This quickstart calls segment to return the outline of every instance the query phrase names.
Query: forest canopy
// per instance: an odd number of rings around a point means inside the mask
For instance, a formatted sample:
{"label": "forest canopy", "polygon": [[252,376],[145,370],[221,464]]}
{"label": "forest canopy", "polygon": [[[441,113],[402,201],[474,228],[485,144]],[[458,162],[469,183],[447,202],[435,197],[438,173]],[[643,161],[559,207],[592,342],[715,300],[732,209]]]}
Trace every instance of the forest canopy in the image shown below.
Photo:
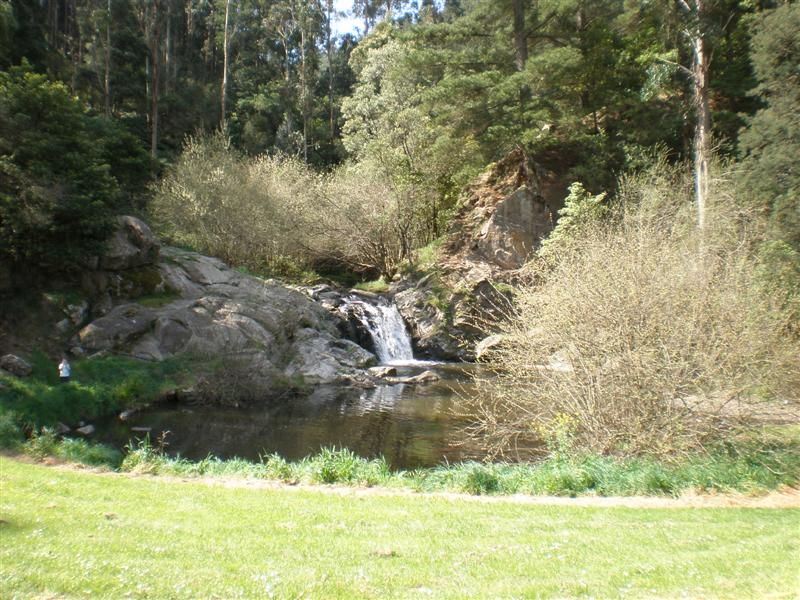
{"label": "forest canopy", "polygon": [[[653,2],[566,0],[421,0],[355,0],[347,9],[359,24],[351,33],[334,34],[341,4],[328,0],[65,0],[0,0],[0,63],[3,67],[0,142],[3,173],[1,221],[5,258],[47,265],[93,252],[107,231],[107,216],[117,212],[164,215],[163,191],[198,150],[198,141],[220,134],[231,153],[220,164],[294,165],[314,180],[331,178],[324,188],[353,196],[324,197],[341,211],[364,215],[364,226],[383,246],[383,251],[355,257],[320,241],[289,244],[271,237],[272,245],[305,267],[332,255],[341,269],[390,275],[399,263],[443,234],[466,182],[519,145],[548,168],[556,164],[566,182],[579,182],[590,194],[614,194],[618,175],[647,167],[657,154],[677,165],[694,161],[698,217],[702,225],[711,160],[738,161],[738,199],[771,214],[770,240],[784,244],[781,257],[798,251],[796,146],[797,142],[797,3],[762,0],[660,0]],[[312,185],[298,203],[312,207],[319,201],[319,188]],[[272,207],[271,230],[295,208]],[[360,173],[371,192],[353,192],[353,173]],[[176,239],[193,239],[197,232],[173,230]],[[297,222],[311,228],[316,219],[304,217]],[[273,255],[270,270],[287,261]],[[377,193],[382,201],[364,210]],[[52,251],[64,243],[70,252]]]}

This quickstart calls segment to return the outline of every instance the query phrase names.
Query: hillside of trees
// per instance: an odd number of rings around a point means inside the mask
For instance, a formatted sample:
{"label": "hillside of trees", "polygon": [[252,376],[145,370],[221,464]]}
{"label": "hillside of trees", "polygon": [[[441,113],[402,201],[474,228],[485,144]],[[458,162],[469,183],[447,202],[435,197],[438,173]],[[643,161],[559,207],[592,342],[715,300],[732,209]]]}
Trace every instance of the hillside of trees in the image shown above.
{"label": "hillside of trees", "polygon": [[[619,174],[645,168],[657,154],[694,172],[698,218],[702,225],[712,161],[736,162],[737,198],[769,214],[771,235],[783,256],[798,252],[798,76],[797,5],[790,2],[730,0],[593,1],[355,0],[349,8],[361,24],[353,34],[333,35],[336,11],[332,0],[59,0],[1,0],[0,11],[0,148],[3,174],[0,231],[6,261],[51,267],[73,263],[103,241],[111,215],[126,212],[161,215],[167,234],[238,263],[273,271],[288,263],[304,266],[332,257],[339,269],[391,276],[398,263],[441,235],[463,186],[486,166],[519,145],[541,160],[554,162],[592,193],[614,193]],[[199,240],[208,223],[181,221],[175,209],[227,222],[232,235],[249,221],[235,216],[269,204],[251,241],[266,250],[230,253],[225,233]],[[247,170],[251,189],[269,188],[259,177],[279,183],[305,181],[288,196],[306,206],[299,221],[280,223],[290,201],[279,192],[244,195],[241,175]],[[291,248],[278,231],[306,226],[314,233]],[[320,237],[364,236],[360,251],[349,251]],[[185,169],[207,175],[220,165],[218,180],[182,181]],[[234,209],[219,201],[220,194],[246,197]],[[324,227],[315,227],[319,216],[332,215]],[[175,184],[186,193],[176,202]],[[220,168],[234,164],[239,173]]]}

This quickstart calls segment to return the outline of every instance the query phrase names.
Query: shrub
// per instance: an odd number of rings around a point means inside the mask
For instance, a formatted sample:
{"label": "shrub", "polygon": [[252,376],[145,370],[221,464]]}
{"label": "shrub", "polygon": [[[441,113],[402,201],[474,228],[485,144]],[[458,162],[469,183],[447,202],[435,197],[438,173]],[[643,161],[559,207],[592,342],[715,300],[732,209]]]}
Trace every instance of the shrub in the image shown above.
{"label": "shrub", "polygon": [[11,412],[0,411],[0,449],[15,449],[21,445],[24,439],[24,435],[22,430],[17,422],[15,413]]}
{"label": "shrub", "polygon": [[295,483],[296,481],[291,465],[282,457],[275,453],[268,456],[262,456],[261,461],[264,468],[260,474],[266,479]]}
{"label": "shrub", "polygon": [[330,484],[334,483],[351,484],[355,483],[370,486],[386,481],[391,475],[388,463],[382,458],[367,460],[356,455],[347,448],[339,449],[335,448],[322,448],[319,453],[313,456],[304,458],[296,468],[301,477],[309,480],[314,483],[321,483]]}
{"label": "shrub", "polygon": [[494,493],[499,490],[500,485],[498,477],[489,466],[481,464],[471,464],[467,469],[465,480],[462,485],[462,490],[468,493],[476,495]]}
{"label": "shrub", "polygon": [[119,208],[125,192],[136,195],[149,173],[149,161],[135,138],[121,127],[109,121],[88,116],[77,98],[73,97],[65,85],[33,72],[27,62],[0,73],[0,232],[0,257],[51,269],[70,270],[88,255],[97,254],[114,227],[113,215]]}
{"label": "shrub", "polygon": [[122,459],[122,455],[118,450],[99,444],[93,444],[83,439],[65,438],[59,442],[55,449],[55,455],[66,461],[94,466],[105,466],[114,468],[118,467]]}
{"label": "shrub", "polygon": [[45,427],[33,432],[24,446],[25,453],[40,461],[48,456],[55,456],[58,443],[58,439],[54,430]]}
{"label": "shrub", "polygon": [[302,270],[305,266],[301,260],[302,236],[295,228],[297,212],[307,205],[315,205],[320,180],[297,159],[265,156],[249,159],[234,151],[226,134],[218,134],[189,138],[179,159],[156,187],[151,209],[156,227],[172,242],[220,257],[228,262],[257,273],[278,272],[284,264]]}
{"label": "shrub", "polygon": [[345,164],[328,176],[318,175],[293,157],[246,157],[235,151],[224,133],[188,138],[180,158],[156,187],[151,207],[154,223],[163,235],[174,243],[217,256],[232,264],[260,274],[274,274],[295,278],[306,276],[310,267],[347,270],[360,275],[381,276],[388,281],[396,273],[402,260],[410,258],[413,248],[429,241],[427,205],[414,185],[395,183],[378,165],[366,163]]}
{"label": "shrub", "polygon": [[[758,228],[750,214],[740,214],[722,186],[717,186],[708,226],[702,233],[695,227],[688,186],[673,172],[653,172],[623,182],[617,210],[603,225],[582,230],[572,244],[562,247],[557,261],[538,261],[529,265],[530,280],[517,294],[516,312],[504,326],[505,342],[492,353],[498,379],[479,383],[480,391],[470,409],[475,418],[472,433],[494,453],[541,454],[543,432],[559,432],[558,419],[569,419],[574,425],[570,440],[574,452],[628,455],[675,455],[712,442],[775,398],[796,398],[800,386],[799,341],[786,333],[786,315],[765,292],[758,278]],[[655,479],[646,486],[659,486]]]}

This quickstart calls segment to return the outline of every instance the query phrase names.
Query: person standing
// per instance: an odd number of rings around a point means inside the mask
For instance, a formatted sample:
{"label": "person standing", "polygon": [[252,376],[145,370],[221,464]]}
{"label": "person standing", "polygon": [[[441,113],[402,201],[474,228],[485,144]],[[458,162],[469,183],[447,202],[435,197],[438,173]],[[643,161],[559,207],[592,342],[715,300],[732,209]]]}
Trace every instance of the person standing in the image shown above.
{"label": "person standing", "polygon": [[66,356],[62,356],[61,362],[59,363],[58,368],[60,380],[63,383],[69,382],[71,375],[71,366]]}

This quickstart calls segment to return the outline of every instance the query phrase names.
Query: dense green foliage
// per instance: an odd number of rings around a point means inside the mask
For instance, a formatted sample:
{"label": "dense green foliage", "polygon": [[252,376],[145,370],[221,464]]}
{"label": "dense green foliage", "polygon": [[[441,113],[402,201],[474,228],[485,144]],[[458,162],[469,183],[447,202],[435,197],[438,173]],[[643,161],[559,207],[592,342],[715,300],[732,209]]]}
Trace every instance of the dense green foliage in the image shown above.
{"label": "dense green foliage", "polygon": [[[151,173],[141,158],[145,148],[163,164],[175,160],[187,136],[224,128],[232,153],[290,155],[315,168],[328,168],[348,158],[357,163],[340,174],[372,180],[360,188],[385,204],[365,227],[382,231],[379,251],[365,261],[363,247],[356,257],[326,246],[324,262],[338,269],[392,273],[397,264],[444,233],[463,184],[518,144],[527,147],[542,167],[568,184],[578,180],[591,194],[613,193],[618,172],[646,165],[652,147],[666,148],[672,162],[691,156],[698,80],[693,74],[695,41],[702,40],[706,57],[713,56],[704,93],[717,148],[734,157],[741,125],[765,100],[768,104],[744,131],[742,148],[750,157],[747,172],[775,171],[776,177],[749,176],[752,190],[775,180],[770,189],[757,190],[763,204],[772,207],[781,240],[796,236],[794,186],[781,183],[792,171],[794,56],[791,50],[796,5],[786,3],[773,18],[770,1],[708,0],[685,3],[566,0],[405,2],[353,1],[351,11],[363,24],[357,32],[334,35],[337,16],[332,2],[239,0],[118,0],[50,0],[40,3],[4,0],[0,14],[0,64],[12,69],[6,77],[2,144],[5,208],[2,223],[8,254],[29,261],[69,260],[95,250],[107,231],[107,214],[122,207],[146,209],[141,183]],[[267,262],[284,253],[275,215],[291,209],[291,201],[283,198],[258,218],[271,249]],[[33,107],[26,95],[39,94],[43,123],[30,129]],[[15,68],[26,58],[32,66],[24,87]],[[196,237],[196,232],[171,226],[175,239]],[[318,248],[293,263],[320,263]],[[343,203],[354,184],[347,183],[334,201]],[[749,52],[754,32],[757,37],[752,65]],[[220,194],[219,186],[211,185],[204,195]],[[291,226],[312,227],[316,217]],[[72,241],[63,255],[52,249]],[[231,161],[215,154],[222,167]],[[313,192],[303,199],[313,205]]]}
{"label": "dense green foliage", "polygon": [[[475,408],[506,446],[560,423],[575,423],[574,439],[601,454],[670,454],[695,449],[726,434],[724,411],[695,410],[698,399],[721,404],[796,395],[800,299],[799,50],[800,4],[767,0],[603,1],[578,0],[421,2],[358,0],[351,5],[363,22],[362,35],[333,36],[333,2],[298,0],[44,0],[1,0],[0,16],[0,262],[55,270],[80,264],[101,249],[116,212],[129,209],[151,216],[166,240],[201,250],[253,271],[302,278],[309,271],[390,282],[405,265],[434,264],[431,250],[448,229],[465,183],[514,148],[525,147],[550,191],[571,188],[554,235],[528,269],[536,276],[521,291],[501,361],[512,378],[508,400]],[[128,397],[148,396],[151,373],[144,384],[122,377],[132,391],[83,381],[59,387],[39,380],[9,383],[2,393],[27,399],[0,422],[5,433],[14,419],[37,425],[115,408]],[[566,354],[570,375],[530,366],[548,364],[556,351]],[[694,199],[687,163],[693,157]],[[720,184],[725,177],[738,181],[735,189]]]}
{"label": "dense green foliage", "polygon": [[742,134],[744,194],[751,194],[755,203],[767,210],[771,219],[771,236],[789,243],[796,251],[800,251],[800,166],[797,161],[800,154],[800,112],[797,108],[800,103],[800,37],[797,32],[800,27],[800,5],[787,4],[760,18],[753,42],[753,64],[759,84],[754,90],[767,104],[751,118],[748,127]]}
{"label": "dense green foliage", "polygon": [[124,193],[142,189],[141,171],[147,164],[146,156],[125,131],[113,122],[86,115],[78,100],[70,95],[65,86],[33,72],[27,64],[0,74],[0,172],[2,176],[0,193],[0,257],[52,267],[68,267],[92,254],[97,254],[112,226],[112,218],[124,204]]}

